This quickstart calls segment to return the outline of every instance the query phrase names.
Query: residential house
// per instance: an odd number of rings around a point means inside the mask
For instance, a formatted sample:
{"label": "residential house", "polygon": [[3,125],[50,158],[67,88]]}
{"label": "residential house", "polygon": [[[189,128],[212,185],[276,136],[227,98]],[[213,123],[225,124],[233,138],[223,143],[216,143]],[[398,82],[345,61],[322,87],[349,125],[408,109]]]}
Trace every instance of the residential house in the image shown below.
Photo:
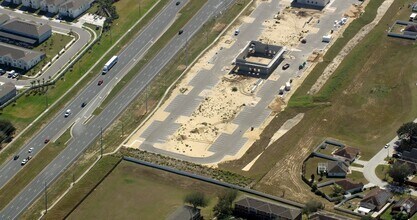
{"label": "residential house", "polygon": [[293,0],[293,3],[301,4],[303,5],[317,7],[324,7],[331,1],[329,0]]}
{"label": "residential house", "polygon": [[22,5],[28,8],[37,9],[39,9],[41,5],[41,0],[22,0]]}
{"label": "residential house", "polygon": [[250,220],[271,220],[275,219],[286,220],[302,220],[302,212],[300,209],[292,208],[276,204],[269,203],[264,201],[248,197],[245,197],[235,203],[234,212],[235,216]]}
{"label": "residential house", "polygon": [[397,202],[392,206],[391,215],[395,215],[399,213],[399,212],[403,212],[409,216],[407,217],[410,217],[414,215],[417,211],[417,200],[412,198],[404,198],[406,199],[402,199]]}
{"label": "residential house", "polygon": [[77,18],[80,15],[86,11],[91,7],[92,0],[71,0],[66,2],[59,7],[59,13],[60,17],[67,17],[73,19]]}
{"label": "residential house", "polygon": [[346,162],[351,163],[357,158],[360,153],[360,150],[356,148],[346,146],[334,152],[333,154],[335,157],[340,159]]}
{"label": "residential house", "polygon": [[33,46],[41,43],[48,39],[52,34],[52,29],[50,25],[44,24],[40,24],[29,21],[25,21],[18,19],[11,19],[0,26],[0,38],[7,42],[13,42],[19,45],[21,44]]}
{"label": "residential house", "polygon": [[66,2],[66,0],[42,0],[40,3],[40,7],[42,11],[47,12],[51,14],[56,14],[60,11],[59,10],[60,5]]}
{"label": "residential house", "polygon": [[336,160],[337,161],[331,161],[323,163],[318,163],[318,174],[320,174],[322,172],[326,173],[326,176],[329,177],[346,177],[347,174],[349,170],[347,165],[344,162]]}
{"label": "residential house", "polygon": [[0,64],[1,64],[18,68],[25,70],[28,70],[37,64],[45,57],[45,53],[35,51],[6,44],[0,43]]}
{"label": "residential house", "polygon": [[10,4],[14,4],[19,5],[22,3],[22,0],[4,0],[4,2],[6,2]]}
{"label": "residential house", "polygon": [[0,105],[2,105],[17,95],[17,91],[15,85],[12,83],[11,82],[7,82],[0,86]]}
{"label": "residential house", "polygon": [[[412,148],[411,151],[403,151],[402,154],[401,158],[405,160],[411,161],[417,163],[417,148]],[[417,25],[416,25],[411,26],[415,29],[413,29],[415,34],[416,36],[417,34]],[[404,31],[405,33],[405,30]]]}
{"label": "residential house", "polygon": [[393,194],[390,192],[386,190],[378,188],[376,188],[367,193],[366,195],[360,202],[360,206],[358,210],[358,211],[363,214],[367,214],[372,211],[378,211],[392,198]]}
{"label": "residential house", "polygon": [[179,208],[173,213],[168,217],[168,220],[198,220],[203,219],[200,213],[200,209],[185,205]]}
{"label": "residential house", "polygon": [[346,194],[350,193],[351,194],[358,192],[361,192],[363,188],[364,184],[360,182],[361,183],[356,183],[352,181],[349,179],[342,179],[344,180],[339,180],[334,183],[336,184],[342,188],[345,192]]}
{"label": "residential house", "polygon": [[398,159],[397,158],[396,163],[405,164],[407,165],[412,173],[415,174],[417,173],[417,163],[409,161],[407,161],[402,159]]}
{"label": "residential house", "polygon": [[10,17],[6,14],[4,14],[0,13],[0,25],[1,25],[10,19]]}

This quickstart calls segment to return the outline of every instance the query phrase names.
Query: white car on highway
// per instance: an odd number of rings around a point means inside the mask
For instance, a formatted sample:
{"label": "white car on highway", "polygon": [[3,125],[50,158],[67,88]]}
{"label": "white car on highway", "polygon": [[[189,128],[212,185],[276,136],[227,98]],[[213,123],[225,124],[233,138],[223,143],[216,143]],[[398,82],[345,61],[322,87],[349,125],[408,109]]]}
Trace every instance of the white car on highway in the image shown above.
{"label": "white car on highway", "polygon": [[30,149],[29,147],[28,153],[32,153],[32,152],[34,149],[32,146]]}
{"label": "white car on highway", "polygon": [[64,117],[68,117],[71,113],[71,110],[69,109],[67,109],[64,115]]}
{"label": "white car on highway", "polygon": [[26,164],[28,161],[27,159],[23,159],[23,161],[21,163],[22,166]]}

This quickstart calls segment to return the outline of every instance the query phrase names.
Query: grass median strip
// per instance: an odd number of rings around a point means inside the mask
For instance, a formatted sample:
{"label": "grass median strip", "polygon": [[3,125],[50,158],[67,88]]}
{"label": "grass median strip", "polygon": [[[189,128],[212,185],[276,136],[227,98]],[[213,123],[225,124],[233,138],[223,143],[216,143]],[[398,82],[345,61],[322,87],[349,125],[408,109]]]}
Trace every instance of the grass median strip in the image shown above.
{"label": "grass median strip", "polygon": [[[105,152],[112,152],[125,139],[127,135],[135,129],[146,116],[145,108],[143,104],[146,97],[142,94],[122,113],[118,121],[114,122],[112,126],[104,132],[103,139]],[[188,49],[189,55],[189,60],[192,60],[212,42],[213,42],[224,29],[246,6],[251,1],[245,0],[238,4],[234,5],[228,12],[223,14],[215,20],[211,20],[190,40]],[[149,110],[153,108],[169,86],[180,76],[183,71],[183,67],[186,61],[184,55],[185,51],[181,51],[179,55],[166,66],[150,85],[148,100],[149,106]],[[99,144],[96,143],[89,147],[87,151],[82,157],[78,159],[76,163],[68,169],[55,181],[53,185],[48,188],[48,207],[54,202],[69,185],[74,174],[76,178],[94,161],[99,150]],[[44,199],[39,199],[24,213],[23,218],[33,219],[38,217],[40,212],[44,207]],[[206,39],[206,44],[201,44],[201,39]],[[67,197],[63,197],[62,203],[66,203]],[[246,14],[249,14],[250,10],[249,8]],[[79,202],[74,200],[72,203]]]}
{"label": "grass median strip", "polygon": [[142,59],[121,79],[114,87],[102,103],[101,106],[96,109],[93,114],[96,115],[100,114],[101,112],[107,105],[138,73],[141,69],[145,67],[147,63],[151,61],[165,45],[169,44],[168,43],[189,20],[203,7],[207,0],[200,0],[198,1],[189,1],[186,6],[179,11],[180,15],[164,34],[154,43]]}
{"label": "grass median strip", "polygon": [[[0,190],[0,210],[1,210],[28,184],[60,153],[66,147],[65,143],[71,138],[69,130],[68,130],[54,143],[50,143],[45,147],[33,158],[5,185]],[[24,158],[22,154],[20,159],[13,162],[19,165]]]}
{"label": "grass median strip", "polygon": [[[46,93],[38,93],[35,95],[29,95],[18,99],[16,105],[6,107],[1,113],[0,118],[6,118],[12,122],[17,128],[19,132],[29,125],[37,117],[46,109],[46,103],[52,103],[56,101],[78,81],[84,74],[88,74],[83,81],[78,84],[73,93],[69,93],[65,96],[39,120],[31,125],[31,127],[16,140],[5,149],[0,152],[0,164],[2,164],[9,158],[38,131],[71,100],[78,91],[85,86],[95,77],[100,73],[102,67],[109,57],[116,53],[126,44],[166,5],[169,1],[165,0],[161,0],[154,8],[151,12],[146,15],[120,42],[91,72],[85,73],[88,69],[92,67],[103,54],[115,43],[114,41],[119,38],[147,11],[158,1],[150,0],[142,1],[141,6],[142,14],[139,15],[136,10],[129,7],[128,2],[135,2],[135,0],[128,0],[116,2],[116,7],[120,15],[119,20],[116,21],[111,30],[112,34],[106,33],[101,37],[100,41],[89,50],[65,75],[62,79],[54,85],[48,87]],[[124,21],[123,25],[117,25],[119,21]]]}

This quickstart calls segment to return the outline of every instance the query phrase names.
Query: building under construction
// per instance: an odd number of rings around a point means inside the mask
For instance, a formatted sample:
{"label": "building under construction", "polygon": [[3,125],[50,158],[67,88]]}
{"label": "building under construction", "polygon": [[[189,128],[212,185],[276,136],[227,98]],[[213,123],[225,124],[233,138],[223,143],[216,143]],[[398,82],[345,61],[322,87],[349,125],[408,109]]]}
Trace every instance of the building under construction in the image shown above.
{"label": "building under construction", "polygon": [[242,51],[236,58],[235,63],[235,67],[233,70],[234,73],[244,75],[260,78],[266,78],[273,72],[283,59],[283,55],[285,51],[284,47],[266,44],[256,41],[250,41],[247,45]]}

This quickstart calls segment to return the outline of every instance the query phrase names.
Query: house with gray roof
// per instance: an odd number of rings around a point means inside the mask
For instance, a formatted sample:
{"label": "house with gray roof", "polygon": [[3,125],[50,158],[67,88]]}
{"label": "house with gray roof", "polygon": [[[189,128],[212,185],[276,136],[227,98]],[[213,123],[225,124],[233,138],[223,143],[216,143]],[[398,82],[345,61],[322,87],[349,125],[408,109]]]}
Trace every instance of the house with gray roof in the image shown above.
{"label": "house with gray roof", "polygon": [[393,194],[387,190],[381,189],[379,187],[370,191],[360,202],[360,208],[362,208],[362,210],[370,210],[367,212],[374,211],[378,211],[386,205],[393,196]]}
{"label": "house with gray roof", "polygon": [[40,4],[41,0],[22,0],[22,5],[28,8],[37,9],[41,8],[40,7]]}
{"label": "house with gray roof", "polygon": [[14,4],[18,5],[22,3],[22,0],[4,0],[4,2],[6,2],[10,4]]}
{"label": "house with gray roof", "polygon": [[404,160],[412,161],[413,162],[417,163],[417,148],[412,148],[411,151],[403,151],[402,154],[401,158]]}
{"label": "house with gray roof", "polygon": [[349,170],[347,165],[344,162],[337,160],[336,161],[332,161],[320,163],[318,163],[317,172],[319,174],[322,172],[326,174],[327,177],[346,177],[347,174]]}
{"label": "house with gray roof", "polygon": [[10,17],[6,14],[4,14],[0,13],[0,25],[1,25],[10,19]]}
{"label": "house with gray roof", "polygon": [[30,69],[37,64],[45,57],[45,53],[31,50],[2,43],[0,43],[0,64],[17,68],[24,70],[28,70]]}
{"label": "house with gray roof", "polygon": [[65,17],[73,19],[77,18],[80,15],[86,11],[90,8],[93,1],[91,0],[70,0],[60,5],[59,10],[59,14],[61,17]]}
{"label": "house with gray roof", "polygon": [[40,3],[40,7],[42,11],[47,12],[53,14],[57,14],[59,11],[59,7],[67,1],[65,0],[42,0]]}
{"label": "house with gray roof", "polygon": [[7,82],[0,86],[0,105],[2,105],[17,95],[17,90],[14,84],[10,82]]}
{"label": "house with gray roof", "polygon": [[234,212],[234,216],[246,219],[256,219],[271,220],[275,219],[286,220],[302,220],[302,213],[300,209],[294,208],[290,208],[283,205],[275,204],[260,200],[248,197],[244,197],[235,203]]}
{"label": "house with gray roof", "polygon": [[41,43],[48,39],[52,34],[52,29],[50,25],[44,24],[40,24],[33,22],[29,21],[25,21],[18,19],[11,19],[0,26],[0,37],[4,40],[4,39],[9,40],[15,42],[22,43],[26,45],[36,45]]}

